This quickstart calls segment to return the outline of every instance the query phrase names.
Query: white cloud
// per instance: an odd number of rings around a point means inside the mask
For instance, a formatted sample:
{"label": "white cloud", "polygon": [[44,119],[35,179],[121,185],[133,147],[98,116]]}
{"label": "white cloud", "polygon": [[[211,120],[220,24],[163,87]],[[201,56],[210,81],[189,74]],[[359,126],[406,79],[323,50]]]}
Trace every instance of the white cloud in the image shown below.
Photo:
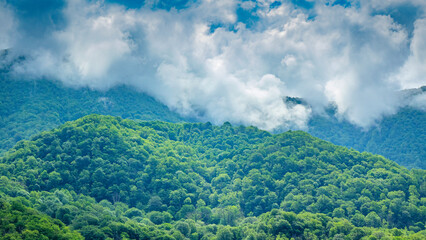
{"label": "white cloud", "polygon": [[[409,38],[406,30],[389,16],[372,14],[373,9],[381,7],[378,3],[362,3],[362,8],[347,8],[317,4],[314,10],[315,17],[309,16],[288,2],[270,10],[271,1],[259,1],[256,13],[260,19],[252,29],[237,21],[236,10],[240,1],[215,1],[205,0],[184,9],[167,11],[146,8],[131,10],[115,5],[80,0],[69,1],[64,13],[68,23],[65,28],[52,33],[46,41],[52,44],[33,49],[29,54],[31,58],[23,64],[15,66],[15,73],[26,76],[55,78],[72,85],[83,85],[103,89],[122,83],[134,86],[152,95],[172,108],[183,114],[218,123],[226,121],[257,126],[270,130],[293,128],[303,128],[312,110],[305,106],[286,106],[283,101],[284,96],[297,96],[305,98],[315,111],[333,102],[337,105],[339,115],[360,126],[367,127],[373,124],[385,114],[392,114],[399,106],[395,92],[403,86],[417,87],[424,83],[425,45],[425,22],[421,18],[416,21],[413,39]],[[221,23],[220,27],[211,32],[210,25]],[[254,8],[249,3],[244,8]]]}
{"label": "white cloud", "polygon": [[421,109],[424,111],[426,111],[426,103],[425,105],[426,99],[426,93],[422,93],[422,94],[417,95],[413,98],[409,104],[410,106]]}
{"label": "white cloud", "polygon": [[426,85],[426,19],[418,19],[413,26],[415,26],[411,42],[410,49],[410,55],[398,74],[395,77],[395,81],[399,82],[403,89],[410,88],[414,88]]}

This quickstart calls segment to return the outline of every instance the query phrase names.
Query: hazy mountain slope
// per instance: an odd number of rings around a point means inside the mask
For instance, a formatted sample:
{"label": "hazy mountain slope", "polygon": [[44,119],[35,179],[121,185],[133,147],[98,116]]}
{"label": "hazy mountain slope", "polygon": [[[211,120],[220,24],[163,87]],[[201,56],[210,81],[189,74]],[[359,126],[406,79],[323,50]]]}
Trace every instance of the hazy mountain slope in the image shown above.
{"label": "hazy mountain slope", "polygon": [[142,93],[137,92],[126,87],[116,87],[106,92],[94,91],[86,88],[80,89],[75,89],[66,87],[61,84],[45,80],[35,81],[24,81],[10,80],[0,75],[0,153],[1,153],[12,147],[16,142],[22,139],[27,139],[32,135],[51,129],[67,121],[74,120],[86,115],[94,113],[113,115],[125,118],[148,120],[160,120],[173,122],[182,121],[179,115],[171,111],[165,106],[154,99]]}
{"label": "hazy mountain slope", "polygon": [[[302,238],[332,238],[342,235],[351,235],[350,239],[372,235],[377,231],[384,235],[412,234],[425,229],[426,209],[426,172],[422,170],[408,170],[380,156],[364,153],[333,145],[300,131],[273,134],[250,127],[214,126],[207,124],[148,122],[136,122],[113,117],[91,115],[37,136],[30,141],[19,142],[1,161],[0,174],[19,181],[31,191],[53,191],[62,189],[94,197],[98,201],[107,200],[117,204],[121,202],[136,208],[137,215],[147,218],[159,226],[172,221],[176,230],[193,220],[193,230],[181,230],[182,234],[189,237],[188,232],[197,234],[196,239],[218,237],[228,234],[234,235],[237,240],[248,237],[276,236]],[[393,227],[406,228],[413,232],[388,232]]]}
{"label": "hazy mountain slope", "polygon": [[379,124],[366,131],[345,121],[340,121],[331,115],[327,116],[315,116],[310,119],[309,126],[309,133],[320,138],[331,142],[335,144],[354,148],[359,151],[366,151],[382,155],[404,166],[411,168],[419,168],[426,169],[426,112],[419,109],[406,107],[399,110],[397,114],[385,117]]}
{"label": "hazy mountain slope", "polygon": [[[118,87],[106,92],[95,91],[88,89],[74,89],[49,81],[12,81],[0,75],[0,83],[2,87],[0,91],[0,154],[5,152],[21,139],[27,139],[33,135],[53,128],[67,121],[73,120],[92,113],[104,114],[118,116],[125,118],[147,120],[161,120],[171,122],[177,122],[183,120],[178,114],[171,111],[165,106],[148,96],[125,87]],[[426,112],[421,110],[407,107],[401,109],[397,114],[385,117],[378,126],[366,131],[345,121],[341,121],[334,117],[334,112],[330,111],[328,116],[313,115],[308,123],[309,127],[308,132],[313,135],[336,144],[351,147],[359,151],[366,151],[382,155],[407,167],[426,168]],[[295,104],[305,104],[302,99],[290,98],[286,101],[291,101]],[[425,89],[421,87],[416,93]],[[414,94],[407,91],[407,95]]]}

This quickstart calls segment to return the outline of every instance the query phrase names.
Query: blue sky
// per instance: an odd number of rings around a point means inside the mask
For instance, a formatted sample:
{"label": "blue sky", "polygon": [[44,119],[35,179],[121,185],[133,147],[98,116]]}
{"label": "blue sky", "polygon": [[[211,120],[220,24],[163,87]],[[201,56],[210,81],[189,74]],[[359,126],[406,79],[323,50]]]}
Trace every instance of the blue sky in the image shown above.
{"label": "blue sky", "polygon": [[[58,1],[0,0],[0,49],[11,49],[11,55],[0,62],[9,67],[14,56],[25,55],[27,60],[14,63],[10,69],[10,77],[25,79],[45,78],[62,81],[69,86],[87,86],[98,89],[106,89],[122,84],[130,85],[153,96],[181,114],[216,123],[227,121],[239,124],[253,125],[270,130],[294,128],[304,128],[312,113],[321,111],[331,103],[336,104],[338,116],[362,127],[374,125],[384,115],[394,113],[402,104],[397,93],[400,89],[415,88],[426,84],[426,2],[422,0],[336,0],[251,1],[233,0],[166,1],[152,0],[142,1],[88,0]],[[286,96],[304,97],[311,106],[286,106],[282,100]],[[416,103],[426,102],[426,97],[420,96]]]}

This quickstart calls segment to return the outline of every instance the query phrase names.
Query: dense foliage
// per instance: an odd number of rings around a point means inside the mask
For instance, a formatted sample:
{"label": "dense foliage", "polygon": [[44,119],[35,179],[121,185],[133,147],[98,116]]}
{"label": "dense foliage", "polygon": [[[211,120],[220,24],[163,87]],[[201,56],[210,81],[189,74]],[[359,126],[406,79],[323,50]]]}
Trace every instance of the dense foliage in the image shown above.
{"label": "dense foliage", "polygon": [[35,210],[27,206],[29,203],[27,199],[23,198],[15,198],[6,200],[4,196],[0,200],[0,239],[21,240],[39,240],[58,239],[80,240],[84,238],[79,233],[72,231],[63,223],[57,219],[53,219],[44,214],[42,214]]}
{"label": "dense foliage", "polygon": [[327,116],[315,116],[310,119],[309,126],[309,133],[324,140],[330,141],[335,144],[351,147],[359,151],[367,151],[382,155],[406,167],[426,169],[426,150],[425,146],[426,142],[426,112],[422,110],[407,107],[401,109],[394,115],[387,116],[382,119],[378,125],[368,130],[365,130],[355,126],[346,121],[342,121],[333,117],[333,111]]}
{"label": "dense foliage", "polygon": [[46,80],[30,81],[23,81],[13,80],[0,74],[0,153],[4,152],[15,145],[19,140],[26,139],[33,135],[58,126],[68,121],[75,120],[86,115],[94,113],[112,115],[130,119],[153,120],[160,120],[172,122],[176,122],[182,120],[177,114],[172,112],[165,106],[148,96],[125,87],[117,87],[105,92],[91,90],[87,88],[76,89],[67,87],[61,84]]}
{"label": "dense foliage", "polygon": [[[136,122],[115,117],[91,115],[36,136],[29,141],[21,141],[0,160],[0,170],[5,187],[0,190],[9,196],[24,195],[37,210],[60,220],[90,239],[144,239],[148,238],[195,239],[324,239],[328,238],[371,239],[383,239],[400,236],[409,239],[421,239],[425,237],[426,201],[426,170],[408,170],[383,157],[336,146],[297,130],[274,135],[253,127],[232,127],[228,122],[219,127],[206,123],[191,123]],[[89,237],[92,233],[99,237]]]}

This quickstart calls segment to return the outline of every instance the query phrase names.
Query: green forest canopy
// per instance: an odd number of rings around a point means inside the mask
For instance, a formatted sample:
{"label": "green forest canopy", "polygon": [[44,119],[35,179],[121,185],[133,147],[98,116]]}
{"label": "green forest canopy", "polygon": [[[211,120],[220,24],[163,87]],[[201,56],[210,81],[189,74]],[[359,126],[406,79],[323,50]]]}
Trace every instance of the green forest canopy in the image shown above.
{"label": "green forest canopy", "polygon": [[426,111],[409,107],[400,108],[396,114],[384,117],[377,125],[367,130],[357,127],[346,121],[337,119],[332,111],[329,116],[320,116],[316,115],[312,117],[309,122],[309,133],[324,140],[326,140],[338,145],[341,145],[361,151],[366,151],[382,155],[408,168],[417,168],[426,169]]}
{"label": "green forest canopy", "polygon": [[21,141],[0,160],[0,173],[2,177],[3,193],[11,202],[23,197],[28,200],[27,207],[34,208],[52,218],[58,219],[87,238],[95,239],[148,239],[152,238],[165,239],[272,239],[279,238],[320,239],[346,237],[350,239],[377,239],[400,236],[409,239],[421,239],[425,237],[426,201],[426,172],[422,170],[408,170],[380,156],[336,146],[300,131],[291,131],[280,134],[271,134],[253,127],[234,127],[227,123],[221,126],[214,126],[209,123],[189,123],[137,122],[114,117],[90,115],[34,137],[29,141]]}

